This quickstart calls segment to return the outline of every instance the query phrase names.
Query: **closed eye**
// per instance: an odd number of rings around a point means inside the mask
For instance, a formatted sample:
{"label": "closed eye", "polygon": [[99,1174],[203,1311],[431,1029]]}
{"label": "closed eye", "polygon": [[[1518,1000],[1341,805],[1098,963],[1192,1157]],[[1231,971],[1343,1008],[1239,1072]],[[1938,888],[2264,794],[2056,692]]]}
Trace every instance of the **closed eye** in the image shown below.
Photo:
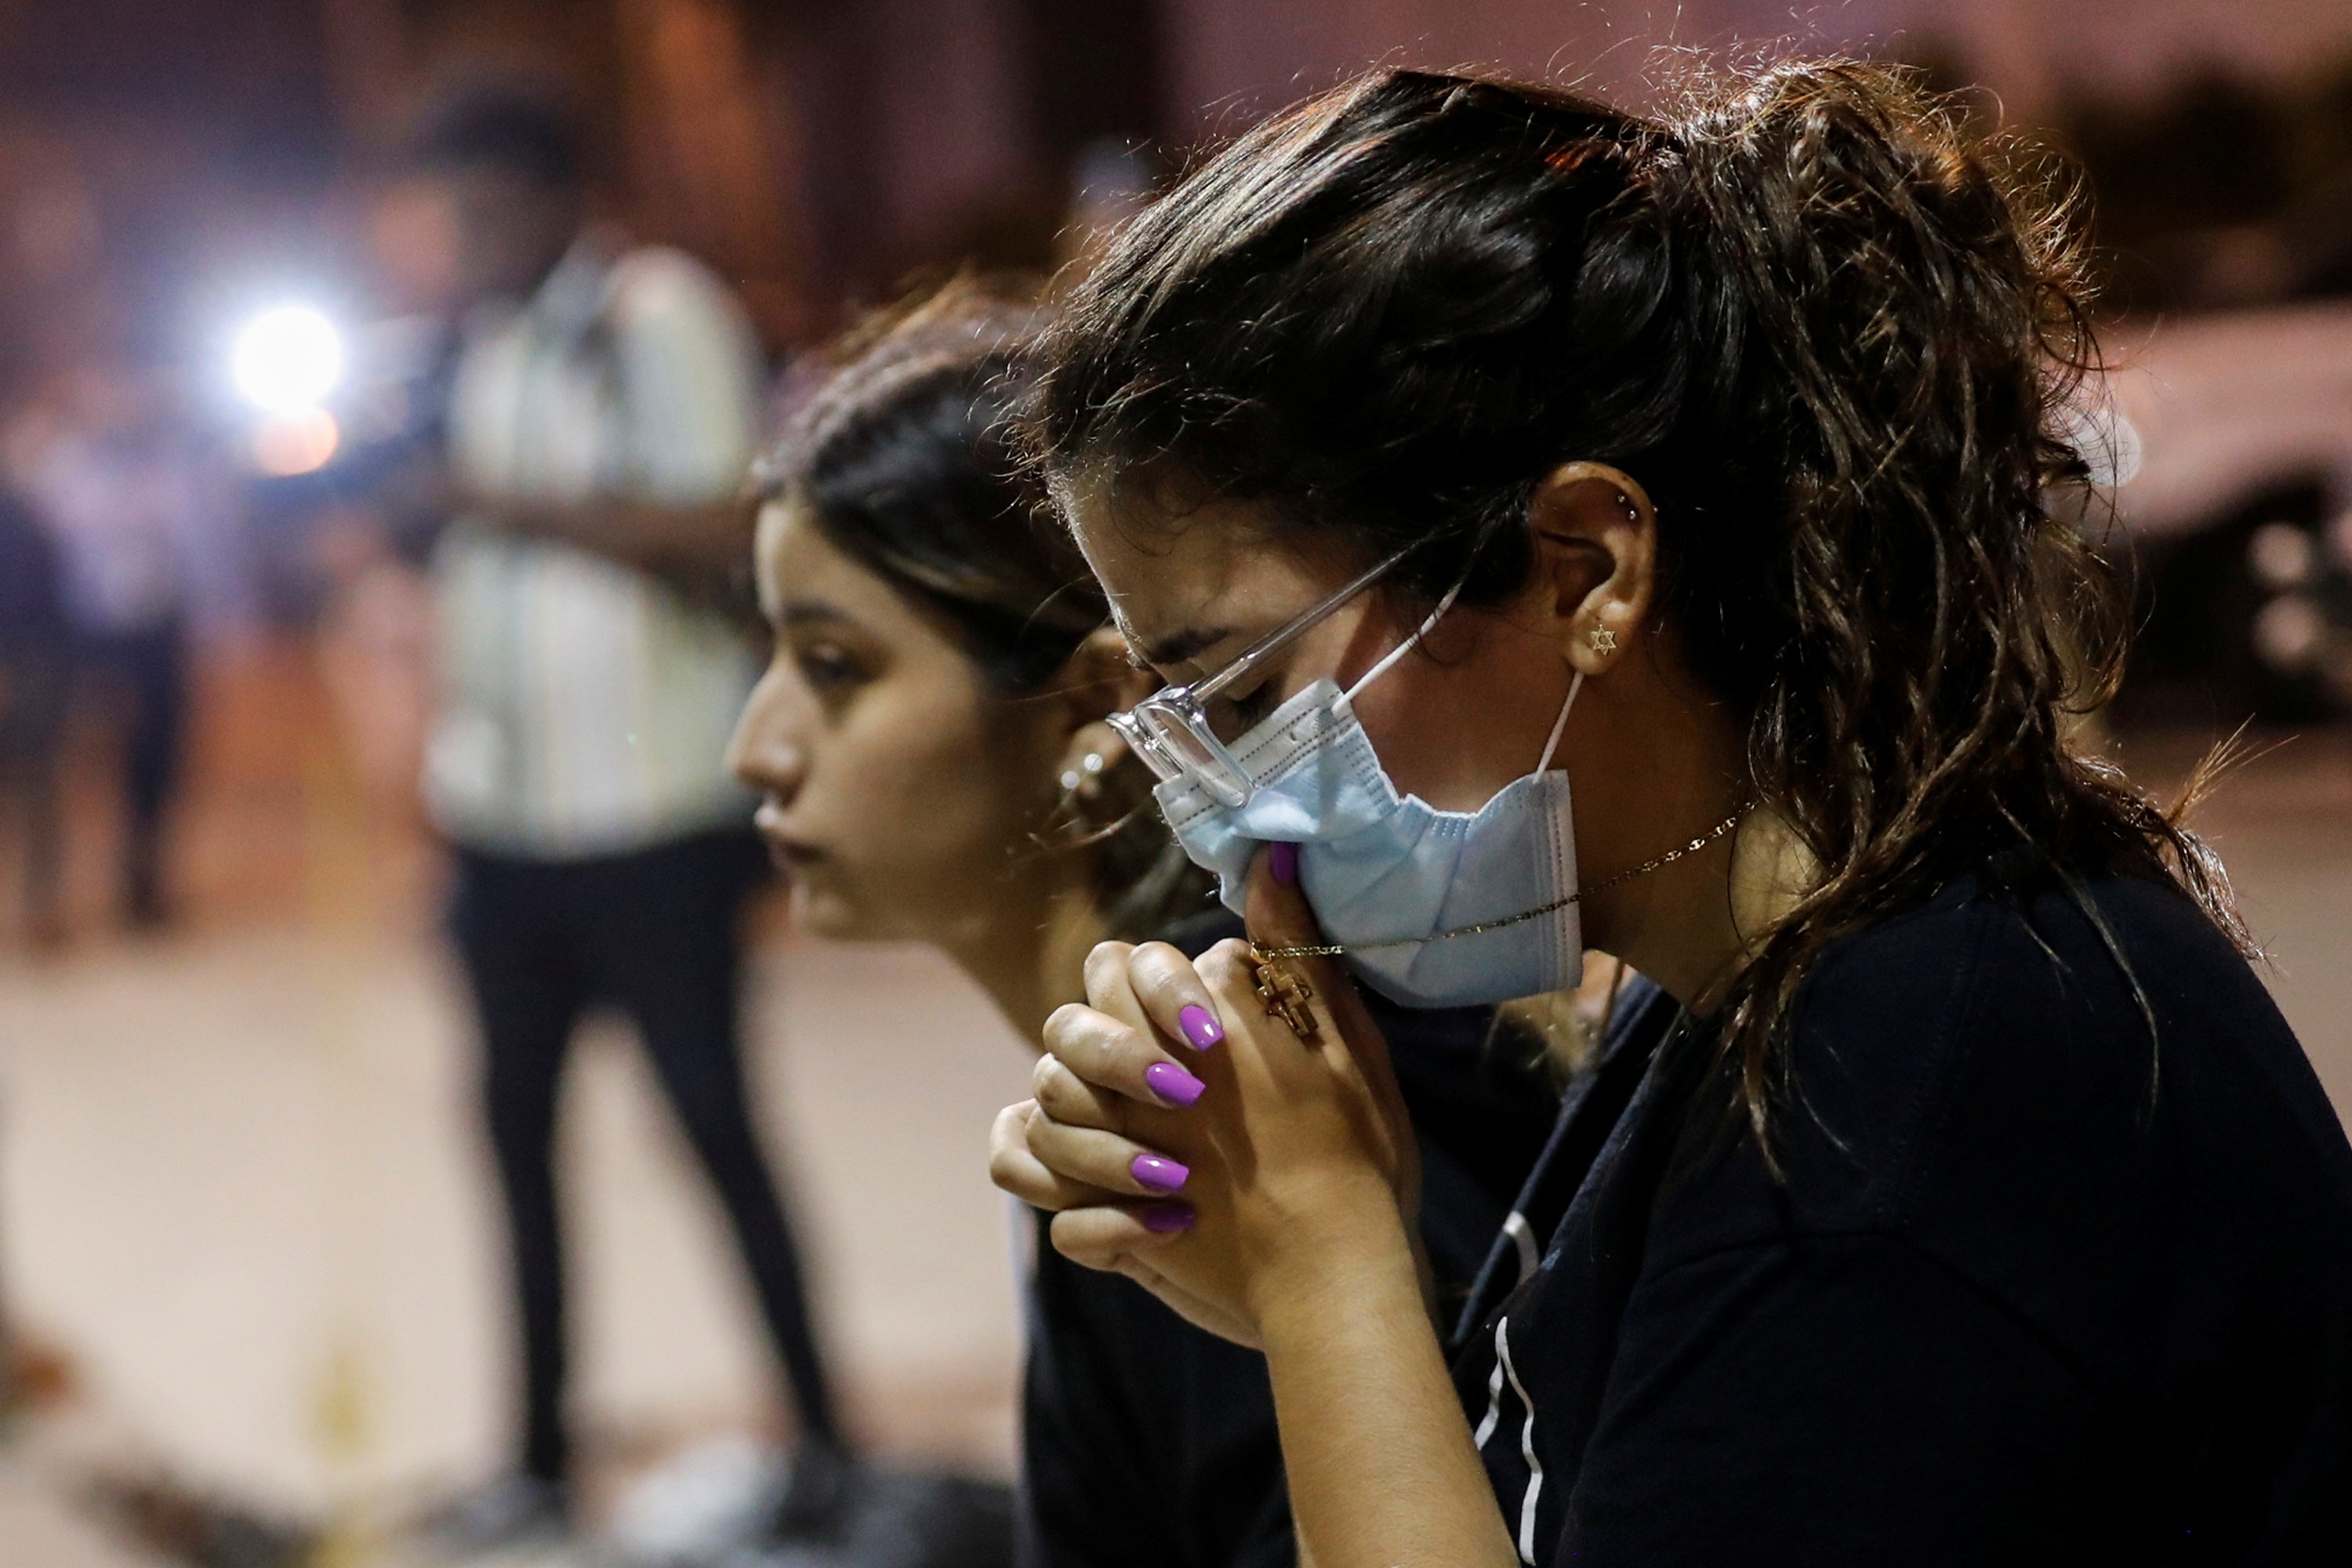
{"label": "closed eye", "polygon": [[1220,696],[1211,706],[1212,723],[1222,738],[1230,741],[1244,733],[1265,719],[1277,705],[1278,683],[1269,677],[1262,680],[1249,692],[1240,697]]}
{"label": "closed eye", "polygon": [[822,698],[838,698],[864,682],[868,673],[860,660],[838,644],[820,641],[794,647],[793,658],[804,679]]}

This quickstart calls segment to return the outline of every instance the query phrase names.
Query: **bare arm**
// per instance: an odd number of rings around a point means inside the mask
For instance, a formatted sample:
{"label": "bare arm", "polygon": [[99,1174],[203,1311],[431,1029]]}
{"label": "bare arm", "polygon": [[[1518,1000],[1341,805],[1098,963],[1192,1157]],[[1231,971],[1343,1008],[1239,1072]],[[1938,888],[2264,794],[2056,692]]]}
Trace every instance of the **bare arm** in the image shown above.
{"label": "bare arm", "polygon": [[626,478],[615,493],[565,499],[538,494],[482,493],[468,487],[455,498],[458,510],[517,532],[567,543],[663,578],[695,597],[737,610],[745,608],[756,509],[740,492],[756,444],[761,416],[757,348],[740,306],[710,273],[672,254],[640,250],[617,264],[605,318],[625,435],[620,457]]}
{"label": "bare arm", "polygon": [[464,510],[514,531],[589,550],[635,568],[657,574],[731,572],[749,563],[755,516],[752,507],[736,499],[687,505],[600,498],[568,501],[476,496],[466,498]]}
{"label": "bare arm", "polygon": [[1304,1568],[1510,1568],[1518,1562],[1427,1316],[1411,1248],[1400,1223],[1369,1228],[1357,1263],[1301,1289],[1265,1291],[1257,1327],[1265,1349]]}

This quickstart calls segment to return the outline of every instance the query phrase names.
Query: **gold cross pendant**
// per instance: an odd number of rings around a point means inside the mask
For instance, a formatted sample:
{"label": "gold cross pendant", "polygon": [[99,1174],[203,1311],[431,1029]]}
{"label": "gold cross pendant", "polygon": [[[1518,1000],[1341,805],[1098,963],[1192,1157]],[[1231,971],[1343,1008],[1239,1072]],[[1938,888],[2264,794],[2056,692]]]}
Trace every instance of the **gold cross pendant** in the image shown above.
{"label": "gold cross pendant", "polygon": [[1308,1005],[1314,994],[1308,984],[1267,957],[1254,945],[1251,952],[1255,967],[1255,988],[1268,1016],[1281,1018],[1301,1041],[1313,1041],[1318,1034],[1315,1017]]}

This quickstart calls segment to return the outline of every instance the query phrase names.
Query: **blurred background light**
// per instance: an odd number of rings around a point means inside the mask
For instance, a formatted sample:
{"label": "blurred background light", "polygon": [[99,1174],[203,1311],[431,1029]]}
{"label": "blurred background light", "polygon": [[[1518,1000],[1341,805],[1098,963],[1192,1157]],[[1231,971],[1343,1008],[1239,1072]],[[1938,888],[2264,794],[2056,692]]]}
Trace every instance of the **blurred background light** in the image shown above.
{"label": "blurred background light", "polygon": [[2308,668],[2316,662],[2326,640],[2327,625],[2319,607],[2302,594],[2287,594],[2271,601],[2255,615],[2252,634],[2257,652],[2273,668],[2287,673]]}
{"label": "blurred background light", "polygon": [[341,430],[333,416],[316,406],[289,409],[268,415],[257,426],[253,435],[250,450],[254,467],[263,475],[273,478],[288,478],[313,472],[324,467],[334,456],[341,444]]}
{"label": "blurred background light", "polygon": [[2315,575],[2318,565],[2318,551],[2312,535],[2292,523],[2276,521],[2261,525],[2249,541],[2249,564],[2257,581],[2268,588],[2283,590],[2302,586]]}
{"label": "blurred background light", "polygon": [[262,312],[239,331],[232,349],[232,374],[238,392],[248,401],[267,412],[288,413],[315,406],[333,390],[343,372],[345,356],[341,335],[323,313],[306,306],[282,306]]}

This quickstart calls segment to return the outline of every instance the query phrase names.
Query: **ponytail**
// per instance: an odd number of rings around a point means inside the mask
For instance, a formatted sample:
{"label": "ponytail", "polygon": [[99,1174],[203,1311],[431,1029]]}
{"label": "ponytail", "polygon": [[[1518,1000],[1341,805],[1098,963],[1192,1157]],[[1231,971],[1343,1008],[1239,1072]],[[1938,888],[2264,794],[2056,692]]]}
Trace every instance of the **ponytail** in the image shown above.
{"label": "ponytail", "polygon": [[[2071,719],[2108,700],[2121,674],[2126,629],[2112,569],[2047,498],[2085,481],[2090,468],[2059,426],[2095,359],[2080,235],[2065,198],[2022,181],[1902,75],[1847,61],[1780,66],[1681,128],[1684,159],[1661,204],[1708,257],[1702,293],[1738,303],[1758,401],[1780,413],[1769,451],[1785,483],[1770,544],[1727,580],[1711,551],[1683,548],[1668,612],[1681,626],[1725,625],[1724,606],[1750,623],[1697,641],[1705,658],[1760,660],[1748,702],[1748,764],[1756,793],[1796,828],[1821,868],[1820,879],[1770,933],[1727,1001],[1725,1043],[1751,1125],[1762,1135],[1797,988],[1826,944],[1916,902],[1966,859],[2021,844],[2060,868],[2163,866],[2242,948],[2249,945],[2212,855],[2104,764],[2071,749]],[[1718,689],[1742,684],[1720,667],[1711,676]]]}

